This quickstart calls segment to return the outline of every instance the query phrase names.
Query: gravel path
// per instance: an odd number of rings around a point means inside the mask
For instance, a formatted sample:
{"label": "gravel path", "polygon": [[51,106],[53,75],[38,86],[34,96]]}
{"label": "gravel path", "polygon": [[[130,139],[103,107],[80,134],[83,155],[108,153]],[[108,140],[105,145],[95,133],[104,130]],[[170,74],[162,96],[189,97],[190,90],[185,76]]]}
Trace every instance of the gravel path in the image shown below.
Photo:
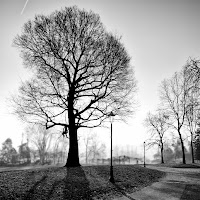
{"label": "gravel path", "polygon": [[167,172],[167,175],[158,182],[154,183],[150,186],[146,187],[141,190],[122,197],[115,200],[130,200],[128,199],[135,200],[200,200],[200,168],[195,169],[193,168],[185,168],[187,169],[180,168],[158,167],[152,166],[148,166],[148,168],[155,169],[162,171]]}

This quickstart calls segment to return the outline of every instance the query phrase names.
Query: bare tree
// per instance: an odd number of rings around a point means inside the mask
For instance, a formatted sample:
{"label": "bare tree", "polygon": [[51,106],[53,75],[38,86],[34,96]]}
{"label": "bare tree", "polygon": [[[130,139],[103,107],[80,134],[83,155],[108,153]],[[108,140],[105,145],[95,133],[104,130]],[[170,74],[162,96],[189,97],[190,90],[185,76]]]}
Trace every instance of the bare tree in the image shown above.
{"label": "bare tree", "polygon": [[26,133],[28,137],[29,142],[35,146],[39,153],[40,159],[40,163],[43,164],[44,164],[47,153],[50,148],[53,135],[54,134],[47,130],[46,130],[44,126],[40,125],[36,125],[32,126],[28,126],[26,129]]}
{"label": "bare tree", "polygon": [[118,157],[119,157],[119,155],[120,147],[117,145],[116,144],[113,148],[113,156]]}
{"label": "bare tree", "polygon": [[156,114],[148,113],[146,118],[144,122],[144,125],[148,128],[148,132],[150,132],[151,133],[150,138],[147,142],[147,145],[150,147],[156,145],[158,145],[159,149],[160,149],[161,163],[164,163],[164,154],[163,156],[164,148],[164,135],[169,128],[168,119],[169,119],[168,115],[167,115],[163,112],[162,111],[158,111]]}
{"label": "bare tree", "polygon": [[91,146],[92,139],[92,135],[90,134],[86,134],[88,135],[85,135],[83,139],[85,147],[85,163],[88,164],[88,159],[91,153],[90,149],[89,148],[90,144]]}
{"label": "bare tree", "polygon": [[184,165],[186,163],[185,154],[184,142],[183,135],[181,131],[184,125],[186,117],[187,112],[188,100],[188,81],[185,79],[187,78],[184,74],[184,73],[183,69],[180,73],[176,72],[172,78],[170,79],[166,79],[161,83],[160,92],[160,97],[163,108],[166,114],[169,116],[170,120],[169,125],[177,131],[180,140],[182,151],[182,161]]}
{"label": "bare tree", "polygon": [[194,92],[194,89],[199,90],[200,88],[200,59],[190,58],[187,62],[185,66],[184,67],[185,72],[186,70],[186,75],[187,75],[189,79],[192,84],[192,88]]}
{"label": "bare tree", "polygon": [[200,94],[200,84],[199,80],[200,74],[200,60],[193,59],[189,59],[187,63],[184,67],[185,77],[186,75],[190,86],[188,92],[188,103],[186,115],[186,124],[190,133],[191,140],[190,141],[191,152],[192,162],[193,163],[195,162],[194,155],[194,149],[193,144],[194,140],[194,136],[197,130],[197,126],[199,121],[199,115],[200,107],[199,109],[200,104],[199,100]]}
{"label": "bare tree", "polygon": [[105,157],[106,153],[105,151],[106,149],[106,145],[99,140],[96,133],[90,133],[86,135],[84,135],[83,140],[85,148],[85,161],[87,165],[89,161],[95,162],[96,161],[98,160],[96,159],[101,159]]}
{"label": "bare tree", "polygon": [[186,118],[186,125],[190,133],[190,147],[191,151],[192,163],[196,162],[194,160],[194,149],[193,145],[195,132],[196,132],[198,123],[199,121],[199,105],[198,101],[195,100],[193,96],[195,95],[191,94],[190,98],[190,102],[187,107]]}
{"label": "bare tree", "polygon": [[108,113],[112,111],[116,113],[122,118],[126,117],[134,110],[132,106],[133,99],[133,95],[136,89],[136,83],[133,70],[130,64],[130,58],[119,38],[106,31],[100,20],[100,16],[90,11],[80,10],[76,7],[70,7],[55,12],[48,16],[41,15],[37,15],[34,20],[26,22],[23,28],[22,34],[17,36],[14,41],[14,45],[20,48],[22,56],[25,66],[32,70],[34,74],[33,79],[23,84],[20,89],[18,97],[14,97],[15,107],[15,113],[23,119],[33,122],[40,122],[45,125],[47,129],[56,126],[63,126],[63,134],[69,133],[69,149],[67,162],[66,166],[79,166],[77,134],[78,129],[83,127],[90,128],[99,126],[108,117]]}
{"label": "bare tree", "polygon": [[91,158],[92,161],[96,161],[97,159],[101,159],[106,157],[106,145],[100,141],[99,141],[97,136],[95,133],[92,139],[92,145],[90,146]]}
{"label": "bare tree", "polygon": [[53,160],[54,164],[61,162],[63,163],[65,159],[64,157],[67,151],[68,145],[69,145],[69,141],[67,137],[64,135],[62,136],[59,132],[55,134],[54,133],[53,140],[53,144],[51,148],[51,156],[53,156]]}

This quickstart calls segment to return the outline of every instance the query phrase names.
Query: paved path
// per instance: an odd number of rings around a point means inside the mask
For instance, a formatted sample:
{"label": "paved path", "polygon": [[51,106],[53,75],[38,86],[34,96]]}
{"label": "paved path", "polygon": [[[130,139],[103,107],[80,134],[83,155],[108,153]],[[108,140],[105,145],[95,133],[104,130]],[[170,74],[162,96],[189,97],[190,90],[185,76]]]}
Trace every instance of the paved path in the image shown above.
{"label": "paved path", "polygon": [[167,175],[158,182],[156,182],[151,185],[131,194],[127,194],[127,195],[120,198],[116,198],[116,200],[170,200],[200,200],[200,168],[194,168],[190,169],[161,167],[158,167],[148,166],[149,168],[156,169],[162,171],[167,172]]}

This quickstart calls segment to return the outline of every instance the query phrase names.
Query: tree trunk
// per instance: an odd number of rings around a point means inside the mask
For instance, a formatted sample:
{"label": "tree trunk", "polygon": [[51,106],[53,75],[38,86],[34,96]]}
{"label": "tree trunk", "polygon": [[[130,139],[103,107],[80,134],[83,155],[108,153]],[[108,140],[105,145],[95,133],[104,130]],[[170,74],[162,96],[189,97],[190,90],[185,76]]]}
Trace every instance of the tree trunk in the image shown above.
{"label": "tree trunk", "polygon": [[70,100],[72,99],[68,99],[68,110],[69,128],[69,149],[68,156],[67,160],[66,167],[75,167],[80,166],[79,159],[78,144],[77,133],[77,129],[78,129],[75,123],[75,117],[73,111],[73,101]]}
{"label": "tree trunk", "polygon": [[192,163],[195,163],[194,159],[194,155],[193,142],[193,133],[191,133],[191,153],[192,159]]}
{"label": "tree trunk", "polygon": [[164,164],[164,158],[163,153],[164,147],[163,149],[163,144],[161,144],[161,164]]}
{"label": "tree trunk", "polygon": [[66,166],[69,167],[75,167],[80,166],[79,159],[78,145],[77,134],[77,130],[76,128],[71,130],[69,128],[69,149],[67,161]]}
{"label": "tree trunk", "polygon": [[181,135],[180,131],[178,131],[181,144],[182,150],[182,163],[185,164],[186,164],[185,154],[185,150],[183,140],[181,136]]}
{"label": "tree trunk", "polygon": [[43,165],[44,165],[44,161],[45,159],[43,151],[41,151],[40,156],[40,164]]}

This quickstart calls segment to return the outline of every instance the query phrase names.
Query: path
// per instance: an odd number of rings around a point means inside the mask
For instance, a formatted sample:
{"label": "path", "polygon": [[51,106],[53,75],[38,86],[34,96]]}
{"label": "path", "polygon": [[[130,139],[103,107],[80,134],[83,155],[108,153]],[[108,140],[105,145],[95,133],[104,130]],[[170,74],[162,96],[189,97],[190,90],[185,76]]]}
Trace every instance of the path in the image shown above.
{"label": "path", "polygon": [[116,198],[116,200],[170,200],[200,200],[200,168],[174,168],[162,167],[148,166],[148,168],[156,169],[162,171],[167,172],[167,175],[158,182],[156,182],[151,185],[131,194],[124,196],[120,198]]}

